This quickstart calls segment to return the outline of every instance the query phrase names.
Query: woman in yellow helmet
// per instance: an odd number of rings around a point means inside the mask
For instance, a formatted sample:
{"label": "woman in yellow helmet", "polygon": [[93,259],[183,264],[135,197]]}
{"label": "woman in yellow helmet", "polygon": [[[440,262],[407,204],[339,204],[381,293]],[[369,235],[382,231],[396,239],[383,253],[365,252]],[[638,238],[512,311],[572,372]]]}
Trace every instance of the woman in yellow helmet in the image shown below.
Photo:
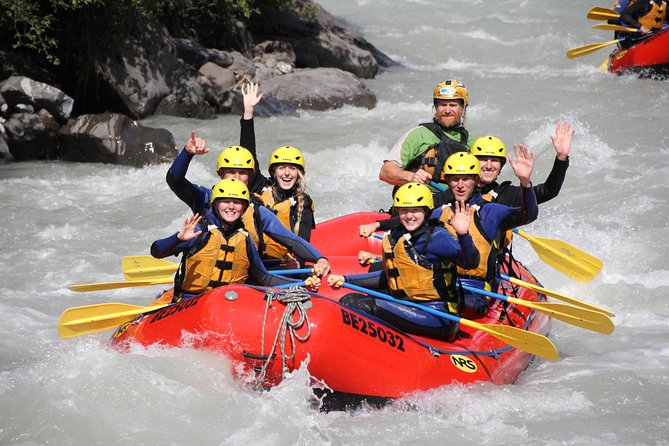
{"label": "woman in yellow helmet", "polygon": [[[470,269],[478,264],[479,255],[468,232],[470,227],[470,209],[465,203],[456,203],[455,213],[449,222],[454,230],[452,235],[438,221],[429,219],[433,206],[432,192],[424,184],[408,183],[396,190],[393,203],[399,215],[401,225],[385,234],[382,242],[383,250],[383,270],[350,276],[330,275],[328,279],[329,286],[338,287],[345,281],[372,289],[383,289],[387,287],[389,293],[396,298],[417,302],[436,310],[458,315],[461,311],[461,300],[455,285],[455,265]],[[366,312],[386,321],[407,332],[451,341],[457,333],[458,324],[406,306],[354,293],[341,297],[341,303]]]}
{"label": "woman in yellow helmet", "polygon": [[[314,213],[315,209],[311,197],[306,193],[305,160],[301,151],[291,146],[283,146],[274,150],[270,156],[268,168],[269,177],[261,179],[253,177],[254,185],[264,185],[260,191],[253,189],[264,205],[274,213],[286,228],[306,241],[310,240],[311,232],[315,227]],[[250,151],[256,159],[256,150],[253,115],[255,107],[262,97],[257,84],[250,83],[242,89],[244,112],[241,122],[241,136]],[[290,254],[290,250],[266,237],[266,245],[264,255],[270,258],[284,259]]]}
{"label": "woman in yellow helmet", "polygon": [[[472,268],[458,268],[458,273],[467,285],[489,290],[496,289],[496,271],[499,251],[503,244],[503,238],[507,230],[534,221],[538,215],[538,206],[534,189],[530,179],[534,161],[534,155],[523,147],[516,147],[516,158],[509,157],[509,161],[521,185],[520,207],[512,207],[486,201],[476,189],[481,179],[481,170],[479,161],[472,153],[462,152],[451,155],[445,163],[443,175],[454,197],[452,201],[438,208],[432,213],[432,217],[443,222],[448,230],[453,233],[453,229],[449,222],[454,218],[456,202],[465,201],[473,210],[470,231],[480,255],[479,264]],[[480,294],[465,295],[465,306],[474,310],[479,314],[485,314],[488,306],[488,300]]]}
{"label": "woman in yellow helmet", "polygon": [[[265,206],[274,212],[280,221],[291,231],[309,242],[312,230],[315,226],[314,215],[315,209],[311,198],[306,192],[305,169],[304,157],[298,149],[289,146],[285,146],[276,149],[270,156],[269,169],[272,184],[268,186],[258,196]],[[266,254],[272,258],[284,258],[290,253],[285,247],[274,243],[270,240],[266,240]]]}
{"label": "woman in yellow helmet", "polygon": [[274,286],[294,282],[293,280],[270,274],[265,268],[253,243],[244,227],[242,217],[250,202],[250,194],[246,185],[237,179],[223,179],[213,187],[211,197],[212,212],[204,218],[197,214],[187,218],[179,231],[169,237],[155,241],[151,247],[151,254],[158,259],[173,255],[183,254],[179,270],[175,279],[175,299],[179,300],[207,291],[216,287],[233,283],[249,283],[265,286]]}

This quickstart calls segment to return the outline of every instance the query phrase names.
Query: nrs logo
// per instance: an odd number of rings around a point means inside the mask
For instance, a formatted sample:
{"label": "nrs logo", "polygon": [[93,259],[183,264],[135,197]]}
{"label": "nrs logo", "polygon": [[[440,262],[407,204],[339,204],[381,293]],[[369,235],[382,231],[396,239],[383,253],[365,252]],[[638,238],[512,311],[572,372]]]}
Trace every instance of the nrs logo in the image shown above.
{"label": "nrs logo", "polygon": [[451,355],[450,358],[453,365],[460,370],[466,373],[474,373],[478,370],[476,363],[471,359],[465,356],[461,355]]}

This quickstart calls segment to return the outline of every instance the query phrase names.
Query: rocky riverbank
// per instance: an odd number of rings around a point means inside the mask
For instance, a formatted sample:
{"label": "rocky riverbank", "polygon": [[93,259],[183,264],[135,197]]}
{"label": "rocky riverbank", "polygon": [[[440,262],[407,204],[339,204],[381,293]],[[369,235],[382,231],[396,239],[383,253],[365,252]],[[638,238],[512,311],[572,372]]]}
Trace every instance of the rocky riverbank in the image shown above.
{"label": "rocky riverbank", "polygon": [[[264,98],[255,110],[258,117],[294,113],[299,109],[324,110],[349,105],[367,108],[375,107],[376,97],[361,80],[375,77],[383,68],[393,65],[392,60],[373,46],[352,29],[319,7],[311,20],[262,5],[247,23],[237,23],[240,44],[238,49],[206,48],[196,40],[174,38],[160,22],[151,23],[135,36],[129,36],[95,67],[95,102],[77,104],[66,88],[62,88],[52,74],[15,51],[0,50],[0,159],[7,161],[55,159],[79,162],[99,162],[138,166],[171,160],[177,153],[174,137],[167,130],[143,127],[139,120],[157,114],[209,119],[224,113],[242,113],[240,86],[247,81],[260,82]],[[315,6],[310,0],[299,0],[302,7]]]}

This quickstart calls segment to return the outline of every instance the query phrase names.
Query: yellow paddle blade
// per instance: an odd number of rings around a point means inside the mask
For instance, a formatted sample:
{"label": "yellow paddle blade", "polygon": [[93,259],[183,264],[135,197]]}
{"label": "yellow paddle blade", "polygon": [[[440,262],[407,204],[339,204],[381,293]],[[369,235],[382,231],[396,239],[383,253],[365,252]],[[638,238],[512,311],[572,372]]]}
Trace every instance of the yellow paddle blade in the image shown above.
{"label": "yellow paddle blade", "polygon": [[567,296],[565,295],[545,288],[519,279],[502,275],[502,279],[545,295],[550,296],[577,306],[601,313],[610,317],[614,317],[615,314],[607,310]]}
{"label": "yellow paddle blade", "polygon": [[608,72],[609,60],[608,56],[599,67],[598,70],[599,72],[606,73]]}
{"label": "yellow paddle blade", "polygon": [[571,59],[574,58],[583,56],[591,53],[604,47],[618,43],[619,40],[614,40],[602,43],[592,44],[587,45],[580,47],[574,48],[567,51],[567,57]]}
{"label": "yellow paddle blade", "polygon": [[599,312],[563,304],[559,303],[541,302],[529,302],[518,298],[506,297],[509,302],[536,310],[568,324],[603,334],[611,334],[614,330],[614,326],[609,317]]}
{"label": "yellow paddle blade", "polygon": [[64,311],[59,320],[58,329],[59,335],[63,338],[69,338],[86,334],[108,330],[133,320],[139,315],[158,310],[171,304],[156,305],[147,307],[120,303],[104,303],[94,305],[77,307],[71,308]]}
{"label": "yellow paddle blade", "polygon": [[600,7],[593,7],[588,13],[586,17],[591,20],[607,20],[619,18],[621,16],[616,12],[610,8]]}
{"label": "yellow paddle blade", "polygon": [[534,237],[515,228],[513,232],[528,240],[542,261],[576,281],[581,282],[588,282],[593,280],[601,270],[603,266],[602,261],[562,241],[553,239]]}
{"label": "yellow paddle blade", "polygon": [[165,260],[155,258],[151,256],[126,256],[122,258],[122,268],[124,276],[127,280],[160,280],[172,276],[178,270],[178,265]]}
{"label": "yellow paddle blade", "polygon": [[598,24],[591,27],[594,29],[612,31],[629,32],[634,33],[638,32],[638,30],[634,28],[630,28],[618,25],[612,24]]}
{"label": "yellow paddle blade", "polygon": [[554,344],[546,337],[537,333],[531,332],[515,327],[500,325],[482,324],[466,319],[460,318],[460,324],[483,331],[512,346],[549,360],[557,360],[558,356],[558,351]]}
{"label": "yellow paddle blade", "polygon": [[77,284],[67,287],[73,291],[82,292],[106,290],[130,287],[137,287],[167,284],[174,283],[170,277],[157,280],[140,280],[116,282],[103,282],[99,283]]}

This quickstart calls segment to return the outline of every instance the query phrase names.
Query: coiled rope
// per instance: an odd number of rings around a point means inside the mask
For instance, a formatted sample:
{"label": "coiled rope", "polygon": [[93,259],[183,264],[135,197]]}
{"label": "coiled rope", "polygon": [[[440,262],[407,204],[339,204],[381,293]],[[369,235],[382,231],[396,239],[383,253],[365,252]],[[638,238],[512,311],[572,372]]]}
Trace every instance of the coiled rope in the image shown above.
{"label": "coiled rope", "polygon": [[[295,352],[295,341],[305,342],[310,336],[310,326],[308,317],[306,304],[310,301],[310,296],[305,288],[298,286],[293,286],[289,290],[277,292],[269,288],[265,294],[266,304],[263,321],[261,348],[261,356],[264,357],[265,332],[268,312],[272,304],[275,300],[286,305],[271,348],[259,372],[255,382],[254,389],[259,388],[266,375],[266,371],[273,358],[272,352],[274,352],[279,342],[282,362],[282,373],[286,373],[286,362],[294,358]],[[306,323],[307,333],[301,337],[295,332]],[[290,354],[286,353],[286,334],[289,334],[289,340]],[[294,320],[293,313],[297,312],[298,316],[297,320]]]}

